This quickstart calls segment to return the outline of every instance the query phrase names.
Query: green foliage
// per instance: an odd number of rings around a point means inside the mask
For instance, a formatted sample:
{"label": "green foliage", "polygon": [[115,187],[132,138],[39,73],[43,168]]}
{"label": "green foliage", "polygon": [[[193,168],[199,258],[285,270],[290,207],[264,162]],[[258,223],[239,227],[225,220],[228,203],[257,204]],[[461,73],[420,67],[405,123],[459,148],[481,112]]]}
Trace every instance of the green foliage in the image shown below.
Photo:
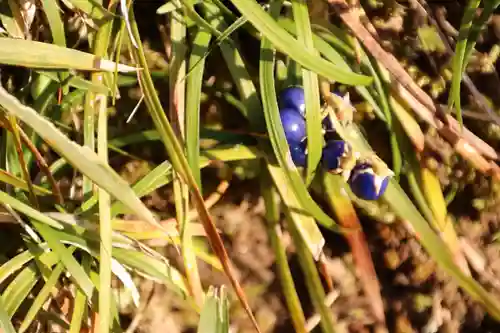
{"label": "green foliage", "polygon": [[[9,1],[0,15],[5,31],[0,39],[0,69],[6,84],[0,88],[0,183],[0,204],[19,227],[19,238],[14,240],[15,254],[9,253],[0,266],[0,326],[4,332],[28,332],[37,322],[65,325],[70,332],[78,333],[95,313],[99,313],[99,332],[119,332],[118,307],[110,282],[114,276],[138,299],[134,276],[138,275],[165,285],[199,314],[198,332],[229,332],[230,312],[228,293],[224,287],[203,290],[196,259],[202,259],[223,270],[254,325],[258,326],[203,197],[203,170],[216,161],[235,174],[246,161],[260,168],[253,171],[265,202],[268,234],[277,262],[277,272],[295,330],[305,333],[307,323],[288,262],[281,235],[289,231],[294,244],[309,295],[324,332],[335,332],[335,319],[327,305],[318,265],[326,241],[318,224],[332,231],[349,233],[358,211],[387,211],[408,222],[431,258],[495,319],[500,319],[500,303],[486,288],[457,265],[455,249],[440,232],[436,217],[448,214],[441,193],[433,195],[419,177],[422,167],[416,158],[425,141],[416,115],[391,86],[391,77],[368,49],[355,47],[346,28],[317,20],[308,1],[270,1],[263,5],[254,0],[231,0],[239,15],[217,0],[206,1],[186,0],[159,4],[156,13],[170,19],[172,43],[169,65],[162,65],[145,43],[147,33],[139,30],[139,15],[129,0],[110,6],[104,1],[42,0],[39,5],[44,19],[25,30],[21,8]],[[337,120],[338,98],[329,93],[333,83],[338,90],[356,91],[356,98],[372,109],[372,114],[384,127],[390,146],[394,176],[381,200],[367,203],[350,193],[343,177],[325,175],[320,162],[324,141],[321,124],[323,111],[327,111],[340,137],[364,157],[375,153],[366,135],[371,129]],[[308,142],[307,168],[297,168],[292,161],[280,118],[277,95],[285,84],[299,81],[304,85]],[[460,82],[481,31],[500,1],[485,2],[481,16],[474,15],[481,1],[470,0],[463,18],[452,64],[453,69],[449,105],[455,106],[461,124]],[[115,156],[141,161],[133,147],[156,147],[159,142],[164,149],[148,161],[148,171],[129,183],[109,162]],[[154,212],[141,199],[166,186],[173,187],[178,230],[162,222],[166,212]],[[184,275],[170,264],[166,257],[144,243],[145,238],[157,238],[179,247],[186,267]],[[86,32],[89,46],[75,47],[64,14],[84,16],[89,26],[100,28]],[[225,120],[204,120],[202,104],[209,99],[222,103],[226,118],[239,120],[227,128]],[[145,103],[129,123],[126,108],[115,101],[136,89]],[[53,313],[45,304],[71,289],[74,305],[71,313]],[[440,50],[444,43],[430,26],[417,31],[427,51]],[[113,221],[129,213],[149,228],[145,232],[116,227]],[[81,198],[72,195],[78,183],[68,175],[82,176]],[[381,305],[380,291],[373,287],[367,292]],[[201,224],[205,230],[203,239],[191,232]],[[72,190],[62,192],[59,186],[69,179]],[[365,256],[354,264],[373,268]],[[253,39],[251,45],[260,47],[249,50],[242,38]],[[27,33],[39,29],[46,33],[25,38]],[[165,80],[169,81],[170,97],[164,95]],[[213,255],[198,243],[211,244]],[[287,226],[279,225],[282,211]],[[409,183],[408,194],[399,182]],[[208,66],[218,59],[217,69]],[[448,235],[456,236],[452,226]],[[119,6],[128,13],[117,12]]]}

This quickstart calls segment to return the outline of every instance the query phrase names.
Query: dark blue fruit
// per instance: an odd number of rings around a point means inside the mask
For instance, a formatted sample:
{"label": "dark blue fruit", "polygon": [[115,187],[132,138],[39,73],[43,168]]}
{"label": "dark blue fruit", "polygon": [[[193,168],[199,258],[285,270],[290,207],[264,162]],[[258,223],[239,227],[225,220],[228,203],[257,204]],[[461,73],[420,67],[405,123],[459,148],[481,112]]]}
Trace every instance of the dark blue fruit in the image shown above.
{"label": "dark blue fruit", "polygon": [[369,163],[358,163],[353,169],[350,175],[348,182],[354,194],[360,198],[366,200],[376,200],[382,196],[386,189],[389,181],[390,176],[383,176],[377,175],[374,171],[372,167]]}
{"label": "dark blue fruit", "polygon": [[296,144],[294,143],[289,145],[290,153],[291,153],[291,157],[295,165],[301,167],[305,167],[307,162],[307,157],[305,143]]}
{"label": "dark blue fruit", "polygon": [[305,119],[301,116],[299,112],[294,109],[290,108],[285,108],[280,111],[280,117],[287,141],[289,145],[293,143],[297,144],[302,142],[306,136],[306,123]]}
{"label": "dark blue fruit", "polygon": [[323,149],[322,154],[322,161],[325,168],[329,171],[341,171],[342,165],[341,166],[342,159],[350,150],[349,144],[344,141],[340,140],[329,140]]}
{"label": "dark blue fruit", "polygon": [[280,106],[282,109],[289,108],[297,110],[305,118],[305,101],[304,92],[303,87],[293,86],[285,89],[281,92],[280,97]]}
{"label": "dark blue fruit", "polygon": [[334,126],[329,116],[327,115],[322,121],[322,128],[327,132],[334,132]]}

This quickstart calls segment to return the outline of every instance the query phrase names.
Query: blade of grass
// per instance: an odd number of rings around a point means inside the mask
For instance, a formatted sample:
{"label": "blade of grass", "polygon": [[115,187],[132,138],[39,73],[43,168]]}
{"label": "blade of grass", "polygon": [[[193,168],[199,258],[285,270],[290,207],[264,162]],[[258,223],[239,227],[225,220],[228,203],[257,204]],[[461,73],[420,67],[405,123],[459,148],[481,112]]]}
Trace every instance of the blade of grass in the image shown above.
{"label": "blade of grass", "polygon": [[93,19],[101,23],[105,23],[106,20],[110,19],[115,16],[115,15],[102,6],[102,1],[86,0],[63,0],[66,4],[66,5],[70,4],[70,9],[72,5]]}
{"label": "blade of grass", "polygon": [[462,77],[467,59],[465,57],[466,53],[466,49],[468,42],[468,38],[474,17],[476,13],[476,10],[481,2],[481,0],[469,0],[468,4],[462,17],[458,39],[455,49],[455,53],[452,60],[452,66],[453,76],[451,84],[450,93],[448,100],[448,107],[451,108],[455,105],[457,112],[457,118],[461,129],[463,126],[463,120],[461,111],[460,88]]}
{"label": "blade of grass", "polygon": [[[111,321],[109,310],[111,306],[111,277],[112,239],[112,231],[110,201],[110,195],[103,189],[99,187],[99,213],[100,243],[99,278],[101,288],[99,291],[99,312],[100,316],[99,327],[100,332],[105,332],[109,330]],[[107,110],[104,97],[99,104],[98,125],[98,154],[104,164],[108,162],[107,133]]]}
{"label": "blade of grass", "polygon": [[[99,311],[99,332],[107,332],[109,331],[113,321],[111,317],[112,301],[111,283],[112,281],[112,229],[110,205],[111,198],[108,192],[100,186],[98,190],[99,210],[99,233],[100,237],[99,262],[99,285],[100,285],[98,297]],[[89,92],[87,96],[89,104],[84,105],[87,107],[84,112],[85,122],[85,142],[89,144],[90,149],[94,150],[94,127],[95,115],[97,115],[97,154],[102,163],[108,165],[108,100],[106,95],[98,93]],[[111,34],[114,20],[109,20],[97,31],[93,47],[94,54],[99,57],[107,57],[109,46],[111,39]],[[104,73],[101,72],[91,73],[91,79],[93,83],[100,83],[105,81]],[[108,9],[112,13],[116,11],[117,4],[113,3]],[[89,181],[90,187],[86,190],[91,190],[92,183]]]}
{"label": "blade of grass", "polygon": [[35,193],[34,192],[33,186],[27,165],[25,162],[19,131],[18,125],[17,121],[15,117],[11,115],[4,119],[2,114],[2,121],[4,125],[8,126],[13,136],[14,143],[17,154],[18,162],[21,168],[22,173],[25,180],[28,186],[29,198],[32,205],[36,208],[38,208],[38,201]]}
{"label": "blade of grass", "polygon": [[[221,43],[230,37],[232,33],[233,33],[248,22],[245,17],[240,17],[234,22],[218,36],[214,42],[208,47],[200,58],[189,67],[192,68],[188,71],[187,76],[191,75],[191,71],[199,65],[201,65],[201,61],[206,59],[212,52],[216,47],[220,47]],[[233,46],[235,46],[234,40],[232,42]]]}
{"label": "blade of grass", "polygon": [[194,177],[200,190],[202,190],[201,177],[199,166],[200,142],[199,144],[200,130],[200,99],[203,79],[203,75],[205,64],[205,59],[204,55],[208,51],[211,38],[211,34],[203,30],[198,30],[194,38],[191,54],[189,61],[189,70],[190,74],[187,79],[187,88],[186,95],[190,97],[186,99],[186,153],[187,159]]}
{"label": "blade of grass", "polygon": [[[91,151],[95,151],[96,145],[95,140],[95,131],[96,115],[100,114],[102,109],[106,110],[107,104],[106,97],[88,90],[85,99],[83,118],[83,136],[84,146],[89,148]],[[109,20],[97,31],[93,45],[93,52],[97,58],[107,57],[107,52],[113,20]],[[83,179],[82,190],[84,195],[86,195],[93,191],[93,185],[91,180],[83,174]],[[96,83],[102,83],[104,79],[102,72],[91,73],[91,82]],[[112,7],[116,9],[116,4]]]}
{"label": "blade of grass", "polygon": [[0,37],[0,63],[11,65],[33,68],[58,69],[66,68],[70,69],[94,71],[95,70],[114,71],[116,66],[120,72],[134,72],[138,70],[134,67],[132,67],[121,64],[117,64],[111,61],[103,59],[92,54],[51,44],[33,41]]}
{"label": "blade of grass", "polygon": [[[117,306],[115,298],[110,298],[111,302],[109,310],[112,318],[112,327],[107,328],[106,332],[122,332],[121,327],[119,321]],[[89,275],[91,280],[96,287],[97,292],[100,290],[99,281],[99,275],[95,270],[91,270]],[[94,312],[95,318],[96,319],[92,325],[92,329],[96,329],[95,328],[97,324],[95,323],[100,320],[100,315],[97,311],[98,309],[97,305],[97,301],[93,300],[91,304],[91,308]]]}
{"label": "blade of grass", "polygon": [[35,298],[24,319],[19,329],[19,333],[25,332],[29,327],[46,301],[50,296],[51,291],[56,285],[60,276],[64,270],[64,264],[61,262],[59,262],[54,269],[51,274],[49,278],[46,282],[43,287],[38,293]]}
{"label": "blade of grass", "polygon": [[34,129],[45,141],[50,143],[53,149],[57,151],[78,169],[89,177],[99,186],[105,189],[136,212],[142,218],[152,224],[158,226],[156,220],[153,215],[135,195],[126,182],[113,170],[107,165],[102,163],[95,153],[86,148],[78,145],[68,139],[47,120],[41,117],[32,109],[21,104],[16,98],[0,87],[0,104],[4,107],[6,111],[13,114]]}
{"label": "blade of grass", "polygon": [[[348,62],[344,57],[346,57],[352,62],[355,58],[355,54],[348,44],[344,44],[339,37],[334,34],[337,31],[333,29],[333,32],[327,31],[322,31],[322,35],[317,32],[312,34],[312,37],[315,47],[325,58],[347,70],[352,69]],[[378,103],[373,96],[368,87],[358,85],[354,87],[359,94],[366,100],[367,100],[374,109],[374,111],[380,119],[385,120],[385,116]],[[292,19],[280,17],[278,20],[279,25],[295,36],[296,34],[296,28]],[[378,87],[379,81],[379,78],[373,74],[372,66],[367,57],[364,57],[362,63],[368,70],[374,81],[375,87]],[[338,49],[344,53],[344,56],[339,53]],[[332,28],[336,28],[333,24]]]}
{"label": "blade of grass", "polygon": [[94,286],[80,264],[76,261],[72,254],[60,241],[53,229],[43,224],[33,220],[32,223],[37,230],[47,242],[54,252],[56,252],[61,261],[65,266],[72,278],[85,293],[88,298],[92,297]]}
{"label": "blade of grass", "polygon": [[484,6],[479,17],[475,18],[470,28],[469,33],[466,40],[467,42],[464,53],[462,70],[465,72],[467,64],[467,62],[474,50],[475,45],[481,31],[484,26],[491,17],[496,8],[500,5],[500,0],[495,0],[493,1],[484,1]]}
{"label": "blade of grass", "polygon": [[[199,129],[198,122],[196,118],[200,116],[196,107],[191,113],[186,115],[186,104],[189,99],[198,97],[200,92],[201,87],[201,83],[204,67],[197,68],[199,82],[194,83],[199,86],[197,91],[189,91],[198,95],[198,96],[189,96],[186,100],[186,85],[194,78],[189,76],[185,82],[187,70],[187,29],[185,25],[172,14],[170,32],[170,38],[172,42],[172,58],[169,69],[170,101],[170,118],[180,140],[188,145],[186,134],[187,116],[194,120],[196,128],[191,128],[191,132],[195,134],[188,139],[192,141],[194,136],[195,141],[190,143],[197,145],[199,138]],[[189,189],[186,183],[180,178],[174,175],[173,184],[176,214],[177,220],[180,226],[181,250],[188,283],[190,292],[194,298],[198,306],[202,307],[203,299],[203,290],[200,279],[196,257],[193,249],[192,238],[192,228],[187,217],[189,206]],[[193,165],[190,165],[190,171],[200,191],[201,178],[197,164],[194,168],[198,171],[194,172]],[[199,98],[194,102],[199,106]],[[187,161],[189,165],[189,156],[190,155],[186,155]],[[173,0],[177,2],[180,0]]]}
{"label": "blade of grass", "polygon": [[275,193],[270,176],[266,171],[260,178],[260,186],[262,195],[264,199],[268,234],[269,236],[271,245],[275,254],[279,277],[287,306],[291,317],[295,332],[300,333],[306,333],[306,321],[296,289],[291,271],[287,261],[287,256],[281,240],[282,232],[279,222],[280,215],[278,203],[276,202]]}
{"label": "blade of grass", "polygon": [[17,255],[2,265],[0,267],[0,284],[4,281],[17,271],[27,263],[33,259],[34,254],[27,250]]}
{"label": "blade of grass", "polygon": [[140,78],[143,83],[146,104],[156,127],[161,137],[172,163],[174,168],[188,185],[191,191],[194,203],[207,234],[207,236],[214,251],[219,258],[226,274],[235,290],[242,305],[256,329],[260,333],[260,330],[251,310],[242,288],[235,276],[229,258],[219,234],[209,213],[204,204],[202,196],[196,185],[196,181],[191,173],[186,159],[183,154],[182,148],[174,133],[174,132],[167,119],[155,90],[149,71],[142,47],[140,36],[134,16],[134,11],[131,11],[130,19],[133,33],[138,43],[139,48],[133,52],[137,62],[144,68],[140,73]]}
{"label": "blade of grass", "polygon": [[[302,70],[302,80],[304,88],[306,111],[307,150],[307,164],[305,180],[305,184],[310,184],[322,155],[323,139],[320,111],[318,77],[316,73],[304,68]],[[317,54],[312,37],[312,32],[309,17],[309,12],[306,0],[297,0],[292,2],[293,16],[297,29],[297,40],[303,44],[307,50],[313,54]]]}
{"label": "blade of grass", "polygon": [[0,192],[0,202],[1,202],[10,206],[14,209],[28,216],[41,222],[49,225],[55,228],[61,229],[64,227],[60,223],[48,217],[39,211],[25,204],[14,197],[9,195],[1,190]]}
{"label": "blade of grass", "polygon": [[[244,105],[243,114],[248,120],[253,130],[259,131],[263,129],[263,125],[261,114],[261,105],[256,88],[251,76],[248,71],[247,66],[239,51],[240,47],[232,38],[219,39],[222,35],[219,33],[217,37],[220,41],[219,47],[222,53],[224,59],[238,91],[243,105]],[[205,2],[203,8],[205,16],[209,18],[209,22],[214,29],[218,31],[231,31],[224,19],[223,14],[221,9],[211,3]]]}
{"label": "blade of grass", "polygon": [[13,325],[12,324],[11,320],[5,309],[5,305],[0,296],[0,327],[4,333],[16,333],[16,331]]}
{"label": "blade of grass", "polygon": [[189,293],[183,277],[177,270],[168,263],[166,259],[161,260],[145,254],[139,251],[120,248],[115,248],[113,253],[116,259],[125,265],[161,282],[168,286],[175,287],[171,289],[184,298]]}
{"label": "blade of grass", "polygon": [[319,313],[321,318],[320,325],[323,332],[328,333],[335,333],[334,320],[332,312],[324,303],[326,297],[317,268],[313,259],[305,245],[299,232],[295,227],[296,222],[294,220],[298,214],[289,210],[285,207],[284,210],[288,222],[288,229],[295,245],[297,254],[302,271],[304,274],[307,290],[315,310]]}
{"label": "blade of grass", "polygon": [[461,268],[461,269],[465,275],[471,275],[466,259],[461,249],[459,240],[452,221],[448,215],[446,202],[438,178],[425,164],[420,167],[420,182],[423,192],[426,197],[429,207],[433,213],[434,217],[430,222],[439,233],[444,242],[449,248],[454,258],[456,265]]}
{"label": "blade of grass", "polygon": [[38,70],[35,72],[43,76],[49,78],[53,81],[57,82],[61,84],[64,83],[71,87],[82,90],[89,90],[98,93],[105,94],[109,94],[110,90],[109,88],[101,83],[97,83],[86,80],[78,76],[68,74],[68,80],[63,80],[60,76],[64,73],[59,73],[59,71],[48,71]]}
{"label": "blade of grass", "polygon": [[397,119],[394,119],[391,107],[390,100],[391,99],[390,90],[386,82],[383,82],[382,67],[371,56],[369,59],[371,65],[372,75],[374,78],[374,85],[377,92],[379,101],[384,114],[384,119],[386,122],[387,129],[389,133],[392,156],[392,170],[396,179],[399,179],[403,163],[402,160],[402,153],[400,149],[397,134],[400,130],[402,125]]}
{"label": "blade of grass", "polygon": [[[73,309],[73,313],[69,330],[69,333],[79,333],[81,328],[82,322],[84,316],[87,311],[87,297],[85,293],[81,289],[77,289],[76,292],[75,300]],[[90,274],[90,270],[92,262],[92,258],[89,254],[83,253],[82,258],[82,268],[86,274]]]}
{"label": "blade of grass", "polygon": [[[261,94],[263,101],[264,113],[268,132],[273,150],[279,165],[282,169],[287,178],[289,184],[302,207],[306,211],[320,223],[326,227],[338,231],[338,227],[332,219],[317,205],[311,197],[299,173],[292,160],[280,119],[274,82],[274,71],[275,55],[270,41],[264,38],[261,43],[260,64],[260,82]],[[311,225],[308,229],[312,230],[314,229]]]}
{"label": "blade of grass", "polygon": [[4,28],[12,37],[17,38],[25,38],[24,31],[22,23],[23,19],[19,20],[20,15],[16,15],[16,12],[19,13],[18,3],[17,5],[14,1],[14,6],[17,8],[12,8],[11,1],[2,1],[0,4],[0,20]]}
{"label": "blade of grass", "polygon": [[313,217],[310,216],[306,210],[300,208],[300,204],[296,198],[296,196],[288,190],[288,180],[286,177],[286,173],[280,168],[269,163],[267,165],[268,170],[273,178],[274,184],[278,190],[284,203],[291,209],[296,212],[296,216],[294,220],[295,226],[299,231],[303,240],[310,251],[315,260],[317,260],[321,254],[325,241]]}
{"label": "blade of grass", "polygon": [[[57,0],[42,0],[43,9],[48,21],[54,44],[62,47],[66,47],[66,38],[63,23],[59,12],[60,10],[56,1]],[[61,72],[60,77],[61,81],[65,81],[69,78],[69,73],[65,72]],[[64,95],[68,93],[69,90],[66,85],[63,90]]]}
{"label": "blade of grass", "polygon": [[3,292],[0,298],[9,317],[12,318],[22,303],[27,297],[29,293],[35,285],[40,277],[37,271],[35,263],[31,263],[21,271],[7,287]]}
{"label": "blade of grass", "polygon": [[279,50],[284,53],[304,67],[330,80],[345,84],[354,85],[368,85],[372,81],[369,77],[362,75],[353,73],[352,71],[347,71],[332,63],[309,51],[304,50],[303,46],[287,32],[259,6],[257,2],[253,0],[230,0],[237,8],[253,25],[260,32]]}
{"label": "blade of grass", "polygon": [[229,304],[224,286],[217,288],[210,286],[200,315],[200,319],[198,325],[197,333],[225,333],[229,332]]}

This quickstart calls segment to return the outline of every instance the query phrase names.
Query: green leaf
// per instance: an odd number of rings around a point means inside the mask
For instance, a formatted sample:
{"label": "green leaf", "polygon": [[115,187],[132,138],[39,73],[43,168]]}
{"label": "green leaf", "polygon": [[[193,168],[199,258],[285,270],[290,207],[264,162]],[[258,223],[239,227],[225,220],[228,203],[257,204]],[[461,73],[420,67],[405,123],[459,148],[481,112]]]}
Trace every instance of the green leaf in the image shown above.
{"label": "green leaf", "polygon": [[30,251],[26,250],[16,256],[5,263],[0,267],[0,283],[1,283],[15,272],[18,270],[28,262],[33,259],[34,255]]}
{"label": "green leaf", "polygon": [[16,98],[0,87],[0,103],[5,109],[9,113],[14,115],[31,127],[38,135],[52,146],[52,148],[64,157],[73,165],[98,185],[107,191],[133,210],[136,214],[152,225],[159,226],[154,216],[139,199],[125,181],[108,165],[103,163],[94,152],[71,141],[58,130],[55,126],[32,109],[21,104]]}
{"label": "green leaf", "polygon": [[120,72],[135,72],[136,68],[121,64],[117,64],[109,60],[105,60],[88,53],[51,44],[21,39],[16,39],[0,37],[0,63],[4,64],[34,68],[59,69],[67,68],[72,69],[95,71],[93,70],[114,71],[116,67]]}
{"label": "green leaf", "polygon": [[201,174],[199,166],[200,138],[200,100],[205,64],[205,55],[208,51],[211,38],[211,34],[203,30],[199,30],[194,37],[192,49],[189,61],[189,67],[188,72],[190,73],[187,79],[186,96],[190,96],[186,100],[186,156],[192,172],[198,186],[201,191]]}
{"label": "green leaf", "polygon": [[[69,333],[77,333],[81,332],[82,319],[87,310],[87,298],[85,294],[81,289],[77,289],[76,294],[74,306],[70,326]],[[92,257],[87,253],[83,253],[82,266],[86,274],[90,274],[90,270],[92,261]]]}
{"label": "green leaf", "polygon": [[460,86],[463,73],[465,69],[466,60],[465,55],[468,38],[473,19],[481,0],[469,0],[468,6],[467,6],[463,15],[458,38],[455,50],[455,53],[452,60],[452,67],[453,75],[448,103],[450,110],[455,104],[457,112],[457,119],[462,129],[463,123],[461,108],[460,91]]}
{"label": "green leaf", "polygon": [[367,85],[371,83],[371,78],[345,70],[338,66],[322,58],[318,55],[310,51],[304,49],[303,45],[295,39],[288,33],[273,19],[262,8],[256,1],[252,0],[230,0],[237,8],[253,25],[265,37],[280,51],[286,54],[291,58],[304,67],[330,80],[350,85]]}
{"label": "green leaf", "polygon": [[282,241],[282,231],[279,223],[280,217],[280,213],[271,179],[269,174],[266,173],[260,176],[261,186],[260,186],[266,209],[265,214],[267,222],[266,224],[271,245],[273,249],[276,260],[277,268],[279,279],[294,328],[296,333],[306,333],[306,322],[302,307],[297,293],[297,289],[293,279],[292,273],[288,264],[288,260],[285,248]]}
{"label": "green leaf", "polygon": [[[28,184],[23,180],[10,174],[3,170],[0,170],[0,182],[2,182],[13,186],[13,187],[21,189],[25,191],[28,191]],[[53,192],[45,188],[35,185],[33,185],[34,192],[39,196],[44,195],[49,195]]]}
{"label": "green leaf", "polygon": [[47,242],[49,246],[57,255],[64,264],[71,276],[80,288],[81,288],[88,298],[92,297],[94,286],[88,275],[85,272],[82,267],[75,259],[72,254],[72,252],[61,243],[57,233],[49,227],[36,221],[31,221],[37,230]]}
{"label": "green leaf", "polygon": [[134,269],[145,275],[169,286],[174,287],[173,290],[181,296],[185,296],[188,294],[186,285],[185,284],[183,276],[174,268],[169,264],[167,260],[163,258],[161,259],[147,255],[137,250],[132,250],[120,248],[113,248],[113,256],[124,265]]}
{"label": "green leaf", "polygon": [[60,76],[61,73],[58,71],[49,71],[37,70],[36,72],[44,76],[49,78],[54,81],[59,83],[63,83],[68,85],[71,87],[84,90],[88,90],[94,92],[104,94],[109,94],[110,90],[107,86],[99,83],[95,83],[90,81],[74,75],[70,75],[67,81],[62,80]]}
{"label": "green leaf", "polygon": [[[160,15],[165,14],[167,14],[175,10],[178,10],[179,8],[174,1],[168,0],[168,2],[167,2],[161,6],[156,10],[156,13]],[[201,0],[192,0],[192,4],[195,5],[201,2]]]}
{"label": "green leaf", "polygon": [[30,217],[44,223],[59,229],[63,229],[63,226],[54,220],[48,217],[39,211],[25,204],[13,197],[2,191],[0,191],[0,202],[10,205],[14,209],[25,214]]}
{"label": "green leaf", "polygon": [[320,323],[323,332],[328,333],[334,333],[333,313],[325,303],[326,296],[316,265],[299,232],[295,227],[297,223],[293,220],[297,217],[297,213],[285,207],[284,210],[286,218],[289,222],[288,229],[295,245],[300,265],[304,274],[307,290],[315,310],[319,313],[321,318]]}
{"label": "green leaf", "polygon": [[[342,52],[351,61],[355,60],[356,55],[349,45],[345,43],[337,36],[333,33],[337,33],[338,27],[331,25],[329,25],[332,31],[321,30],[321,32],[315,32],[312,36],[315,48],[327,59],[341,67],[350,71],[351,67],[349,64],[339,52]],[[356,85],[355,88],[358,93],[373,107],[375,114],[382,120],[386,120],[383,112],[373,95],[374,95],[368,87]],[[280,17],[278,23],[286,30],[295,36],[297,34],[295,25],[292,19]],[[362,59],[363,69],[366,68],[373,75],[372,67],[368,59],[365,55]],[[374,84],[377,85],[378,77],[373,76]]]}
{"label": "green leaf", "polygon": [[4,304],[4,308],[10,318],[12,318],[19,307],[26,298],[39,279],[39,275],[37,271],[35,263],[31,263],[19,273],[16,277],[8,286],[2,294],[1,299],[2,303]]}
{"label": "green leaf", "polygon": [[64,270],[64,264],[61,262],[59,262],[52,272],[49,278],[46,282],[42,289],[38,292],[19,329],[19,333],[25,332],[29,327],[46,301],[50,296],[52,290],[56,285],[60,276]]}
{"label": "green leaf", "polygon": [[[323,225],[328,228],[336,229],[336,224],[314,201],[311,197],[300,175],[291,158],[288,146],[280,119],[274,82],[274,54],[270,42],[264,38],[261,44],[260,65],[260,79],[261,95],[263,100],[264,114],[271,144],[279,165],[286,176],[288,183],[295,195],[303,210],[318,220]],[[306,229],[313,230],[312,226]],[[319,243],[315,245],[319,246]]]}
{"label": "green leaf", "polygon": [[500,0],[493,0],[489,1],[483,1],[484,6],[479,17],[475,18],[470,29],[469,34],[467,38],[467,44],[465,49],[464,62],[462,67],[465,72],[467,62],[471,55],[474,50],[475,45],[481,31],[493,14],[495,10],[500,4]]}
{"label": "green leaf", "polygon": [[73,5],[75,7],[93,19],[99,21],[103,21],[107,19],[111,19],[114,15],[102,6],[101,1],[95,0],[63,0],[67,5],[69,1],[69,5],[70,9]]}
{"label": "green leaf", "polygon": [[[217,40],[220,41],[219,47],[226,64],[237,89],[244,108],[239,109],[248,120],[253,130],[259,131],[263,129],[263,123],[261,113],[261,106],[256,87],[249,72],[248,67],[239,51],[240,47],[237,42],[229,37],[225,38],[222,33],[217,33]],[[209,21],[216,31],[223,30],[226,32],[232,32],[232,28],[236,28],[245,21],[236,21],[229,27],[225,20],[221,9],[206,1],[203,5],[205,16],[209,18]]]}
{"label": "green leaf", "polygon": [[[62,47],[66,47],[66,38],[64,29],[64,25],[60,13],[60,9],[56,0],[42,0],[43,9],[48,21],[52,35],[53,43]],[[61,73],[61,77],[62,81],[66,80],[70,75],[67,73]],[[64,89],[64,94],[68,93],[67,86]]]}
{"label": "green leaf", "polygon": [[218,288],[210,287],[205,298],[198,325],[197,333],[229,333],[229,304],[224,286]]}
{"label": "green leaf", "polygon": [[10,318],[5,309],[5,305],[0,297],[0,327],[4,333],[16,333],[16,331],[11,322]]}
{"label": "green leaf", "polygon": [[[305,102],[307,141],[307,164],[305,180],[306,184],[310,184],[322,155],[323,141],[320,107],[319,101],[320,99],[319,93],[318,76],[312,71],[306,69],[302,69],[302,80],[304,88]],[[312,32],[309,19],[309,13],[306,0],[297,0],[292,2],[293,16],[296,24],[299,42],[303,43],[305,49],[314,54],[317,54],[312,36]]]}

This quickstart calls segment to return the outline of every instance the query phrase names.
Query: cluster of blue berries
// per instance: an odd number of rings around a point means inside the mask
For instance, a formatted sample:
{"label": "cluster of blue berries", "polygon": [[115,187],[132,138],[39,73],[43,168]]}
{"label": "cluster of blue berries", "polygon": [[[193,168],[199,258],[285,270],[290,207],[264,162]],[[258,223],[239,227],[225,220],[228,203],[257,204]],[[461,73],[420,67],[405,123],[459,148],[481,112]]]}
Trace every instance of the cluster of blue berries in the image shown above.
{"label": "cluster of blue berries", "polygon": [[[379,172],[383,168],[377,167],[376,162],[372,159],[368,159],[362,160],[355,157],[350,145],[346,142],[336,137],[336,132],[332,123],[330,117],[326,116],[322,122],[323,132],[326,143],[323,148],[322,153],[322,164],[324,168],[330,172],[339,174],[340,173],[344,174],[353,193],[364,200],[377,200],[385,191],[392,173],[388,168]],[[305,167],[307,160],[307,142],[305,112],[305,103],[304,92],[301,87],[293,86],[285,89],[280,95],[280,117],[290,151],[292,160],[296,166]]]}

